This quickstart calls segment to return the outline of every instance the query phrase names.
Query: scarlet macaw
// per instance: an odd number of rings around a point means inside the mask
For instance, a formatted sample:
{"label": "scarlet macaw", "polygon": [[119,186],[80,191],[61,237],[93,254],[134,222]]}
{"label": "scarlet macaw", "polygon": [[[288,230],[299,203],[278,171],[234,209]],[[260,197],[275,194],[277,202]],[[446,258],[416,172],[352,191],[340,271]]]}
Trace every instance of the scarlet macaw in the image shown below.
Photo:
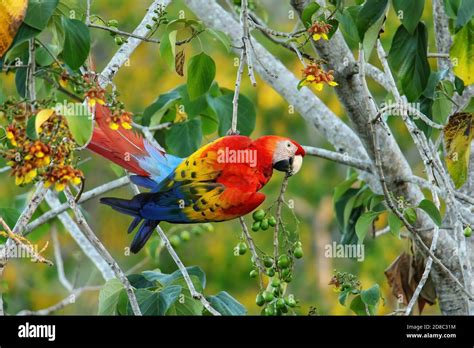
{"label": "scarlet macaw", "polygon": [[188,157],[183,159],[166,153],[163,148],[158,148],[132,130],[121,128],[114,130],[109,127],[110,111],[107,107],[96,104],[95,117],[97,124],[88,148],[135,174],[131,178],[132,182],[151,191],[138,194],[129,200],[117,198],[101,198],[101,202],[124,214],[132,215],[134,219],[128,229],[129,234],[143,221],[131,245],[131,251],[136,254],[144,245],[160,221],[185,224],[190,223],[226,221],[242,216],[252,211],[264,201],[265,195],[258,191],[271,179],[273,168],[292,175],[300,170],[305,152],[301,145],[290,139],[278,136],[263,136],[253,141],[249,137],[236,135],[222,137],[202,147]]}

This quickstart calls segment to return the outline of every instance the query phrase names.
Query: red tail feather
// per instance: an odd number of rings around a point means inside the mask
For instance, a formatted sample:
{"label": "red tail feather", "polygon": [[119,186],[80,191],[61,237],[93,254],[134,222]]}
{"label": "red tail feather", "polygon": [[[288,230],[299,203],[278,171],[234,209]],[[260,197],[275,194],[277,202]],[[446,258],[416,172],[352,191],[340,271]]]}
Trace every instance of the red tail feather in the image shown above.
{"label": "red tail feather", "polygon": [[108,159],[129,171],[142,176],[149,176],[150,174],[141,168],[133,155],[145,156],[149,155],[145,150],[143,138],[132,130],[128,130],[121,128],[117,130],[113,130],[109,127],[109,123],[111,114],[110,110],[105,106],[96,103],[95,108],[95,118],[97,125],[94,129],[92,139],[88,146],[90,150]]}

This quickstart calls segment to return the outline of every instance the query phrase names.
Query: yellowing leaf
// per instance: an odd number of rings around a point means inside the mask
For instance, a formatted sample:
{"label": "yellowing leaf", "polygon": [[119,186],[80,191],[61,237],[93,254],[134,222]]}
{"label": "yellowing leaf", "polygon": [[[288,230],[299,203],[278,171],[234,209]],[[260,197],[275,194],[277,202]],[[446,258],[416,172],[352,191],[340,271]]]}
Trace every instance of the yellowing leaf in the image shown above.
{"label": "yellowing leaf", "polygon": [[28,3],[28,0],[2,0],[0,3],[0,57],[1,59],[12,43],[17,32],[25,16],[26,11]]}
{"label": "yellowing leaf", "polygon": [[452,178],[456,188],[458,188],[462,186],[466,180],[468,175],[469,159],[471,146],[471,142],[473,138],[473,125],[474,121],[473,117],[474,113],[464,113],[456,113],[449,118],[449,121],[444,130],[444,136],[447,152],[445,161],[446,159],[447,168]]}
{"label": "yellowing leaf", "polygon": [[453,45],[451,46],[450,57],[453,62],[453,70],[456,75],[463,80],[466,86],[474,83],[474,18],[462,28],[454,37]]}
{"label": "yellowing leaf", "polygon": [[53,115],[55,111],[52,109],[43,109],[37,113],[35,121],[35,129],[38,135],[40,131],[39,130],[42,124],[45,122]]}

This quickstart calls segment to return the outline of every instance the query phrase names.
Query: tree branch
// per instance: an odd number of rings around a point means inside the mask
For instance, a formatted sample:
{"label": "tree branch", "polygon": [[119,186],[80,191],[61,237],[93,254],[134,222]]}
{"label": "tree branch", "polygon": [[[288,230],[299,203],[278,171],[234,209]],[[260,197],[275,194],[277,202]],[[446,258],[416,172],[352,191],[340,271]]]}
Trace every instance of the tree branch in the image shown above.
{"label": "tree branch", "polygon": [[64,192],[70,206],[74,212],[77,222],[86,237],[112,269],[116,277],[123,285],[128,297],[133,313],[138,316],[142,315],[141,311],[131,285],[125,274],[120,267],[100,241],[87,223],[81,211],[75,201],[75,197],[71,193],[67,187]]}
{"label": "tree branch", "polygon": [[142,41],[142,40],[136,37],[145,38],[151,31],[152,26],[154,23],[153,18],[155,15],[154,11],[169,4],[170,0],[155,0],[147,10],[146,14],[140,23],[133,32],[134,37],[130,37],[127,42],[122,45],[112,58],[99,76],[99,85],[103,88],[107,86],[111,81],[122,65],[124,65],[134,51]]}
{"label": "tree branch", "polygon": [[[67,212],[63,212],[58,215],[58,218],[83,252],[91,261],[99,271],[104,279],[106,281],[115,277],[112,269],[108,263],[104,260],[95,248],[84,235],[77,224],[74,221]],[[50,207],[54,210],[58,209],[61,205],[60,201],[53,192],[49,191],[46,196],[46,201]]]}

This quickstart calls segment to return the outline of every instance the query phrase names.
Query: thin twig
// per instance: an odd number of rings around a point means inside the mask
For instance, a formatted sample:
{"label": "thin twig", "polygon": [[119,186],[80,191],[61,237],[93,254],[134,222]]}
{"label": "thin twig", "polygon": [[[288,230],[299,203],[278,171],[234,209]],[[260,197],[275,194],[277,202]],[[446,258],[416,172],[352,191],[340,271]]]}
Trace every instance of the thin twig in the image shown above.
{"label": "thin twig", "polygon": [[276,224],[274,228],[273,241],[274,255],[275,265],[277,268],[277,262],[279,255],[279,230],[280,224],[283,229],[282,212],[282,206],[285,201],[284,199],[284,195],[286,191],[288,184],[289,175],[290,174],[286,173],[283,181],[281,187],[279,195],[277,200],[276,207]]}
{"label": "thin twig", "polygon": [[34,316],[49,315],[52,313],[62,309],[66,307],[71,304],[75,303],[76,299],[80,296],[85,292],[92,291],[98,291],[102,288],[99,286],[85,286],[72,290],[71,292],[67,297],[55,304],[49,307],[39,310],[35,311],[27,310],[23,310],[17,313],[18,316],[22,316],[29,315]]}
{"label": "thin twig", "polygon": [[233,100],[232,102],[233,106],[232,116],[231,127],[227,134],[230,135],[235,135],[240,133],[237,128],[238,120],[238,112],[239,96],[242,78],[244,67],[244,63],[246,55],[246,50],[243,48],[241,52],[235,85]]}
{"label": "thin twig", "polygon": [[245,55],[247,62],[248,75],[252,85],[256,87],[256,81],[253,68],[252,57],[252,53],[250,49],[251,45],[251,40],[249,28],[249,21],[248,0],[241,0],[241,21],[243,32],[242,40],[243,44],[243,50],[246,51]]}
{"label": "thin twig", "polygon": [[243,232],[249,246],[249,249],[251,253],[258,270],[259,276],[259,282],[260,288],[263,288],[263,274],[265,274],[265,268],[260,257],[259,256],[253,239],[248,229],[244,219],[243,217],[240,217],[239,220],[242,227]]}

